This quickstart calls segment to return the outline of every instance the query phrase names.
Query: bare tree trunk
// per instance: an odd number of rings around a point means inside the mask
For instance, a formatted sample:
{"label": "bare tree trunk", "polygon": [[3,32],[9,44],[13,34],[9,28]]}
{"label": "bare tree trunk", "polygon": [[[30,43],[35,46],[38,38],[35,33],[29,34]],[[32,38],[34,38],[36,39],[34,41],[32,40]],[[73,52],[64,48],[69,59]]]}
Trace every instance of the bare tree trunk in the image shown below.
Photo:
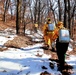
{"label": "bare tree trunk", "polygon": [[51,9],[53,13],[55,25],[56,23],[55,12],[54,14],[55,10],[55,8],[54,10],[52,4],[51,0],[49,0],[50,2],[50,9]]}
{"label": "bare tree trunk", "polygon": [[71,24],[72,26],[70,19],[70,0],[68,0],[68,27],[70,32],[70,36],[71,34],[72,27]]}
{"label": "bare tree trunk", "polygon": [[17,13],[16,20],[16,28],[17,32],[15,32],[19,35],[25,35],[24,28],[25,30],[24,19],[23,15],[24,17],[24,15],[21,9],[22,7],[22,0],[17,0],[17,11],[16,15]]}
{"label": "bare tree trunk", "polygon": [[31,2],[30,0],[29,6],[31,15],[31,19],[32,23],[34,23],[33,18],[31,6]]}
{"label": "bare tree trunk", "polygon": [[40,7],[41,5],[40,0],[39,1],[38,5],[39,3],[38,10],[38,27],[40,24]]}
{"label": "bare tree trunk", "polygon": [[63,20],[61,18],[61,11],[60,0],[58,0],[58,4],[59,16],[59,21]]}
{"label": "bare tree trunk", "polygon": [[70,17],[70,0],[68,0],[68,28],[70,29],[71,24]]}
{"label": "bare tree trunk", "polygon": [[66,25],[67,18],[67,14],[66,16],[67,10],[66,0],[64,0],[64,6],[65,4],[64,9],[64,27],[66,27],[67,23]]}
{"label": "bare tree trunk", "polygon": [[34,8],[34,23],[36,23],[37,19],[37,2],[39,1],[36,1]]}
{"label": "bare tree trunk", "polygon": [[11,14],[11,21],[13,18],[13,11],[12,6],[10,6]]}
{"label": "bare tree trunk", "polygon": [[19,16],[17,15],[19,15],[18,11],[19,13],[19,0],[17,0],[17,4],[16,11],[16,34],[19,34],[19,18],[18,20]]}
{"label": "bare tree trunk", "polygon": [[6,0],[5,2],[4,13],[3,17],[3,21],[6,22],[6,14],[9,7],[9,4],[10,0]]}

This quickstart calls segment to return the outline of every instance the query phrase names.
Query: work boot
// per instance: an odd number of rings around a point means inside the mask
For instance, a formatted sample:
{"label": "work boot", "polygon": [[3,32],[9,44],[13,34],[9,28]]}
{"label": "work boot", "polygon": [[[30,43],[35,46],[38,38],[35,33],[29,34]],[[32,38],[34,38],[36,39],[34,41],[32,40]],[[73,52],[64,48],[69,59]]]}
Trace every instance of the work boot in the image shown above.
{"label": "work boot", "polygon": [[50,50],[52,50],[52,47],[50,46],[47,48]]}

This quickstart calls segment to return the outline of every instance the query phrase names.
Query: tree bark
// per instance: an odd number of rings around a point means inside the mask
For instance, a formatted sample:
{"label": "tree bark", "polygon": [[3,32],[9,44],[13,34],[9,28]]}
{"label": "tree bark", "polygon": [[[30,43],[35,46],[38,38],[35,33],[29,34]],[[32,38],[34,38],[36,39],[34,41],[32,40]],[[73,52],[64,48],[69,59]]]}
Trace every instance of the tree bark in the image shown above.
{"label": "tree bark", "polygon": [[61,11],[60,0],[58,0],[58,5],[59,17],[59,21],[63,20],[61,18]]}
{"label": "tree bark", "polygon": [[66,0],[64,0],[64,27],[66,27],[67,23],[66,25],[67,18],[67,14],[66,16],[67,10]]}

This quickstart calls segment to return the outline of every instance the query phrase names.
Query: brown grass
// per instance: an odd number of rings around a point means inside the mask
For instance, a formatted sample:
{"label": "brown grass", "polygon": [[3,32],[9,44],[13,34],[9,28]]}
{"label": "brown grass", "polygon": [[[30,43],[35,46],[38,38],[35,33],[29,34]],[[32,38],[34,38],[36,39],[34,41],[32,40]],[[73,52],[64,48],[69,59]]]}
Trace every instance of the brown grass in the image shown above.
{"label": "brown grass", "polygon": [[34,43],[32,43],[30,38],[23,36],[18,36],[16,37],[12,40],[7,41],[4,45],[4,46],[9,47],[19,48],[23,47],[27,47],[28,45],[32,45]]}

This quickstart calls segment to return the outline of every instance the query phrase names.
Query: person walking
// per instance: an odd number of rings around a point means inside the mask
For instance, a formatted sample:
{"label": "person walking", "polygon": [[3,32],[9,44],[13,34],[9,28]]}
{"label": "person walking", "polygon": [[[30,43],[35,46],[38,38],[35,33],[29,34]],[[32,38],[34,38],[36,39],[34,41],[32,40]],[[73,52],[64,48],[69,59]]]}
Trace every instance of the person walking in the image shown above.
{"label": "person walking", "polygon": [[37,21],[34,25],[34,29],[37,34],[38,27],[38,24]]}
{"label": "person walking", "polygon": [[[53,33],[53,29],[51,32],[49,29],[50,27],[48,25],[50,24],[52,27],[52,29],[56,27],[51,23],[51,19],[49,18],[48,17],[47,22],[48,23],[44,24],[43,29],[43,33],[44,35],[43,36],[45,44],[43,44],[47,47],[48,47],[49,50],[53,49],[52,48],[52,41],[53,43],[52,39]],[[48,27],[49,27],[49,28],[48,28]]]}
{"label": "person walking", "polygon": [[64,70],[65,60],[65,55],[68,49],[69,42],[60,42],[59,39],[59,30],[63,28],[64,28],[63,23],[64,22],[59,21],[56,26],[57,26],[54,32],[55,33],[53,37],[54,37],[55,40],[56,38],[56,48],[57,54],[59,61],[59,65],[58,70],[62,72]]}

